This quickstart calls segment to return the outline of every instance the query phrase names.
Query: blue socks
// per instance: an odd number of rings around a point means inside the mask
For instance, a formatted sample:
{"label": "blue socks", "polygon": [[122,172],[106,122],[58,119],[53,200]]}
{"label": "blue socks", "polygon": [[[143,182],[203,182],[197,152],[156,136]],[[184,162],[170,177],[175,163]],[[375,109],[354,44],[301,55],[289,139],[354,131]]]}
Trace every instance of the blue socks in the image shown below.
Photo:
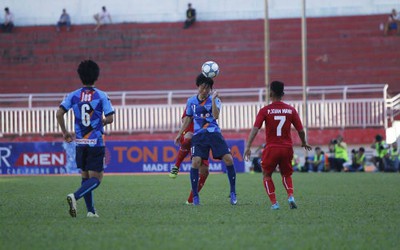
{"label": "blue socks", "polygon": [[199,173],[199,169],[191,168],[190,173],[191,184],[193,196],[198,196],[198,189]]}
{"label": "blue socks", "polygon": [[[87,209],[87,211],[90,212],[95,213],[94,204],[93,195],[92,191],[89,192],[84,195],[84,198]],[[82,178],[82,180],[81,184],[84,185],[82,184],[88,180],[90,179],[88,178]]]}
{"label": "blue socks", "polygon": [[228,179],[229,179],[230,186],[230,190],[231,194],[232,192],[236,194],[236,190],[235,186],[236,180],[236,173],[235,169],[233,165],[229,166],[226,166]]}
{"label": "blue socks", "polygon": [[[97,178],[93,177],[92,178],[85,180],[86,179],[82,179],[82,184],[80,188],[74,193],[75,199],[77,200],[83,197],[85,197],[85,202],[88,208],[88,212],[90,207],[93,207],[93,202],[92,195],[90,194],[88,194],[100,185],[100,181]],[[88,205],[87,201],[88,203],[89,201],[89,207]],[[86,197],[87,195],[87,199]]]}

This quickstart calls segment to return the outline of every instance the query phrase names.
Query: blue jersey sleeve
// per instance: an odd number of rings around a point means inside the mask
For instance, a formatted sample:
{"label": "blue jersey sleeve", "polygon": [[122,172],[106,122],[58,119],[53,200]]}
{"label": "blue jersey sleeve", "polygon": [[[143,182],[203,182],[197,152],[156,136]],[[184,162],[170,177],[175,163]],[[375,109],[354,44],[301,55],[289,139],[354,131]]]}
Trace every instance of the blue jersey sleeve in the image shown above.
{"label": "blue jersey sleeve", "polygon": [[221,108],[221,104],[222,106],[221,100],[218,98],[216,98],[215,101],[216,105],[219,111]]}
{"label": "blue jersey sleeve", "polygon": [[60,107],[64,109],[66,112],[70,109],[72,108],[72,99],[74,96],[74,92],[72,92],[68,94],[65,98],[60,105]]}
{"label": "blue jersey sleeve", "polygon": [[114,109],[108,96],[105,94],[102,98],[103,111],[105,116],[107,116],[113,114],[114,114]]}

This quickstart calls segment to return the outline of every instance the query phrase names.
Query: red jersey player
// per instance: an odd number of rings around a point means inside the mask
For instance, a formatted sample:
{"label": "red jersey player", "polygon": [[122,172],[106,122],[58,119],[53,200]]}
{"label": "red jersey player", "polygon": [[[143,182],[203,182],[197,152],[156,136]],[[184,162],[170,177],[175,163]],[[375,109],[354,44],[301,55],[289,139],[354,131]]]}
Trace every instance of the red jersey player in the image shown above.
{"label": "red jersey player", "polygon": [[293,124],[302,142],[301,146],[308,150],[313,149],[307,143],[301,121],[297,112],[293,107],[281,101],[284,94],[284,83],[277,81],[273,81],[270,86],[270,95],[272,103],[259,110],[253,127],[250,133],[245,150],[245,159],[249,160],[251,152],[250,148],[253,141],[263,123],[265,122],[266,147],[262,155],[263,183],[266,191],[272,204],[271,209],[275,210],[280,208],[278,202],[276,201],[275,188],[272,178],[272,174],[278,164],[282,178],[282,182],[287,192],[289,205],[291,209],[297,208],[293,195],[292,175],[293,171],[291,162],[293,155],[292,141],[290,132],[291,124]]}
{"label": "red jersey player", "polygon": [[[194,126],[194,122],[192,121],[183,133],[183,137],[182,135],[180,141],[180,146],[178,154],[175,165],[171,170],[169,176],[169,177],[174,178],[176,178],[179,172],[179,167],[180,169],[181,164],[188,154],[189,154],[191,146],[191,140],[193,136]],[[203,160],[202,163],[204,167],[200,168],[199,179],[198,191],[200,191],[204,185],[207,178],[209,174],[209,172],[208,168],[209,164],[208,160]],[[186,203],[191,204],[193,203],[193,193],[191,192]],[[186,107],[183,113],[182,118],[186,117]]]}

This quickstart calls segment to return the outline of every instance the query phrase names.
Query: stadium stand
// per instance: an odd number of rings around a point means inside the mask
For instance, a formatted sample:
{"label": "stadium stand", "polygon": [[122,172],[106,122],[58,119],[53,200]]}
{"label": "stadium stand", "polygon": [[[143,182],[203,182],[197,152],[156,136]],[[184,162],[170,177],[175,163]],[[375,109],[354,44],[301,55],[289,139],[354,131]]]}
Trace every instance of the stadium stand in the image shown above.
{"label": "stadium stand", "polygon": [[[99,62],[103,69],[99,84],[109,91],[134,90],[192,89],[193,79],[203,62],[211,59],[217,61],[222,69],[217,81],[219,88],[264,87],[264,47],[263,20],[231,21],[198,22],[193,29],[183,30],[180,23],[131,23],[110,25],[96,33],[92,31],[92,26],[81,25],[73,27],[71,32],[56,33],[53,26],[16,27],[14,34],[1,34],[0,45],[0,76],[2,80],[1,93],[8,93],[57,93],[69,91],[72,83],[79,83],[76,76],[75,69],[79,61],[89,57]],[[366,83],[389,83],[389,93],[400,93],[400,76],[397,72],[400,65],[400,59],[393,54],[398,50],[398,37],[384,37],[377,27],[385,17],[381,15],[319,18],[308,18],[308,75],[309,85],[342,85]],[[270,23],[271,42],[270,49],[270,79],[279,79],[290,85],[301,85],[301,40],[300,19],[272,19]]]}

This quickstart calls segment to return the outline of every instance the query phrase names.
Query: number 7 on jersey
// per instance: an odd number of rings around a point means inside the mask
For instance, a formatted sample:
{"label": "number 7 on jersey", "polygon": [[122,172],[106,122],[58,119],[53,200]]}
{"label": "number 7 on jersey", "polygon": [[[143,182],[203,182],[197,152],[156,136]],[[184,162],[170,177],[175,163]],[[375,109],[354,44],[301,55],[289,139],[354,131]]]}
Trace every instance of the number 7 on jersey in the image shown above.
{"label": "number 7 on jersey", "polygon": [[276,134],[277,136],[281,136],[282,134],[282,128],[286,120],[286,116],[274,116],[274,120],[279,120],[279,123],[277,127]]}

